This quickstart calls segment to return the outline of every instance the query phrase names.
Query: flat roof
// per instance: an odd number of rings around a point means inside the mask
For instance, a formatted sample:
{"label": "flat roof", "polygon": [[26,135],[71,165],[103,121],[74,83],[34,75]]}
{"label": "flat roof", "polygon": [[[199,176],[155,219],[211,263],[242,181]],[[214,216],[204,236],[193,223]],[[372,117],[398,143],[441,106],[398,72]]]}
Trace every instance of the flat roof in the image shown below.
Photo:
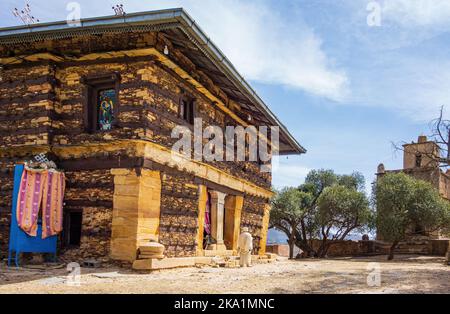
{"label": "flat roof", "polygon": [[263,114],[268,122],[280,127],[280,155],[307,153],[304,149],[272,112],[223,53],[202,30],[183,8],[178,8],[161,10],[133,13],[122,16],[109,16],[81,19],[79,25],[73,26],[64,21],[0,28],[0,45],[30,42],[40,40],[64,38],[76,36],[81,34],[98,33],[121,30],[125,31],[139,29],[158,31],[179,29],[196,45],[203,55],[202,57],[209,59],[237,89],[235,90],[227,85],[228,90],[238,96],[245,95],[250,101],[249,111],[253,107],[258,111]]}

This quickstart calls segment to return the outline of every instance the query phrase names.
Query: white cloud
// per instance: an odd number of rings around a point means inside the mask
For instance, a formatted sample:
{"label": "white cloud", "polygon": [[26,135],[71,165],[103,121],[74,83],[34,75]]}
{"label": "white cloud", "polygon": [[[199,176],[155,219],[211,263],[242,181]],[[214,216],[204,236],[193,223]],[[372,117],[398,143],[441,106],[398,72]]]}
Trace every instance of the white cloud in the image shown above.
{"label": "white cloud", "polygon": [[[342,2],[344,7],[354,19],[362,24],[347,23],[341,20],[346,32],[337,34],[343,37],[347,36],[352,44],[351,48],[352,54],[358,55],[358,59],[348,60],[347,73],[352,82],[352,94],[347,103],[351,105],[365,105],[386,108],[415,122],[427,122],[437,117],[440,106],[446,106],[450,110],[450,94],[447,89],[450,84],[450,68],[448,39],[450,28],[450,0],[365,0],[355,1],[350,0]],[[377,1],[381,6],[381,27],[368,27],[366,21],[367,13],[366,6],[369,1]]]}
{"label": "white cloud", "polygon": [[372,68],[370,72],[362,71],[356,75],[360,78],[355,81],[352,103],[387,108],[396,112],[415,122],[427,122],[433,120],[438,116],[440,108],[443,106],[447,108],[446,113],[450,115],[450,95],[449,91],[450,81],[450,61],[438,58],[430,60],[421,56],[409,56],[395,53],[394,56],[381,56],[378,60],[380,64]]}
{"label": "white cloud", "polygon": [[450,23],[450,1],[446,0],[393,0],[389,1],[383,1],[382,8],[383,19],[386,19],[397,23],[404,27],[415,27],[447,25]]}
{"label": "white cloud", "polygon": [[[285,162],[280,162],[279,167],[274,167],[273,176],[273,184],[275,188],[280,189],[284,187],[297,187],[301,185],[304,181],[307,175],[311,169],[299,165],[299,163],[295,161],[291,163]],[[281,156],[277,158],[282,158]]]}
{"label": "white cloud", "polygon": [[[283,7],[274,2],[267,0],[250,1],[246,0],[156,0],[149,1],[134,0],[123,0],[125,11],[129,13],[133,12],[182,7],[189,13],[232,62],[243,76],[247,79],[265,83],[281,85],[301,90],[336,101],[342,101],[349,93],[349,81],[344,70],[337,67],[322,49],[322,40],[301,18],[301,14],[295,14],[295,19],[288,19],[286,13],[280,13]],[[60,1],[50,0],[44,5],[34,0],[31,4],[33,9],[42,21],[53,21],[68,13]],[[110,2],[105,0],[99,0],[94,2],[86,0],[77,0],[81,5],[82,18],[113,14]],[[58,11],[49,11],[47,6],[58,7]]]}
{"label": "white cloud", "polygon": [[193,0],[177,1],[156,1],[132,6],[133,10],[149,10],[149,7],[153,8],[184,7],[243,75],[247,79],[272,84],[277,84],[301,90],[336,101],[343,101],[349,93],[349,81],[345,72],[334,65],[322,49],[322,41],[314,31],[297,16],[295,20],[286,20],[286,14],[281,15],[275,6],[270,6],[269,1],[262,0],[258,1],[232,0],[223,1],[217,0],[205,0],[199,1]]}
{"label": "white cloud", "polygon": [[332,68],[329,60],[321,48],[322,43],[320,38],[308,26],[301,22],[284,21],[273,9],[261,3],[256,4],[242,1],[213,2],[209,1],[210,4],[215,3],[215,13],[211,14],[211,10],[199,10],[197,14],[218,44],[237,67],[249,79],[270,83],[280,84],[304,90],[311,93],[337,100],[343,99],[347,91],[348,80],[344,72]]}

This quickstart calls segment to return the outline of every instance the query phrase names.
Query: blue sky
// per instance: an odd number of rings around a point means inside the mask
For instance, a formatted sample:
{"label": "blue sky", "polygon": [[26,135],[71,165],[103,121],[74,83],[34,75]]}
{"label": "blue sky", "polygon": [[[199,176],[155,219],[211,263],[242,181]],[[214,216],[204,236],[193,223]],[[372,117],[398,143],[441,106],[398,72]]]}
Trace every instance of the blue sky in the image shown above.
{"label": "blue sky", "polygon": [[[123,2],[126,12],[132,12],[175,7],[184,7],[229,58],[291,132],[308,151],[306,155],[281,158],[281,166],[274,176],[274,186],[300,185],[309,169],[330,168],[339,173],[363,172],[368,182],[368,190],[378,164],[383,161],[388,169],[401,168],[402,155],[394,152],[390,142],[414,141],[420,133],[428,134],[428,122],[438,115],[439,108],[450,103],[450,32],[450,1],[438,0],[226,0],[102,1],[80,1],[82,18],[112,14],[111,5]],[[43,22],[65,20],[70,12],[65,9],[69,1],[53,0],[39,1],[29,1],[35,16]],[[20,21],[9,12],[15,7],[23,9],[25,1],[3,0],[0,15],[0,27],[19,25]],[[369,2],[380,8],[381,26],[371,28],[367,22]]]}

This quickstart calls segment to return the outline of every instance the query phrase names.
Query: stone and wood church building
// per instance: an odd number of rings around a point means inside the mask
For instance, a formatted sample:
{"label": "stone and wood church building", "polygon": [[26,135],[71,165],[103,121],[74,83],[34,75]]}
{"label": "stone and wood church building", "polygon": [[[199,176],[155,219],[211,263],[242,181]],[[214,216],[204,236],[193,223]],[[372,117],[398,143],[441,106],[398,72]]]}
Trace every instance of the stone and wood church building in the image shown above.
{"label": "stone and wood church building", "polygon": [[[381,176],[387,173],[397,173],[402,172],[417,179],[429,182],[434,187],[438,190],[442,198],[450,201],[450,169],[444,172],[440,166],[439,160],[441,153],[439,145],[435,142],[430,140],[425,136],[419,136],[418,141],[403,145],[403,169],[395,170],[386,170],[383,164],[379,164],[377,171],[377,177]],[[423,236],[429,239],[447,239],[448,237],[437,232],[428,232],[418,225],[419,226],[411,226],[410,233],[411,236]],[[382,239],[382,235],[379,234],[377,238]]]}
{"label": "stone and wood church building", "polygon": [[[260,172],[261,162],[245,161],[199,161],[187,158],[181,163],[171,158],[171,147],[178,140],[171,137],[172,128],[179,125],[192,129],[194,118],[202,118],[204,126],[280,126],[280,155],[301,154],[306,152],[263,102],[222,53],[183,9],[172,9],[115,16],[84,19],[77,25],[59,22],[0,29],[0,256],[6,256],[8,247],[14,165],[43,153],[56,162],[67,178],[64,208],[64,229],[58,241],[61,254],[69,259],[106,258],[134,262],[140,244],[155,238],[166,247],[166,257],[204,256],[207,250],[236,250],[237,238],[242,227],[248,227],[254,238],[254,254],[264,254],[270,210],[271,186],[271,172]],[[212,245],[205,246],[205,212],[208,208],[211,212],[211,229]]]}

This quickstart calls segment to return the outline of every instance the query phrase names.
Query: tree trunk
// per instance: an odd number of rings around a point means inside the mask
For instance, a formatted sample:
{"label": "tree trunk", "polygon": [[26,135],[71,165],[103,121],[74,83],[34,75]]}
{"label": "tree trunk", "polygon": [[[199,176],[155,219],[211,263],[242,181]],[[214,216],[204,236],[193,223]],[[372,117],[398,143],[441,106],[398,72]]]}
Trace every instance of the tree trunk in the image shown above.
{"label": "tree trunk", "polygon": [[320,256],[318,257],[323,258],[327,255],[327,254],[331,245],[332,244],[327,242],[329,241],[326,241],[323,245],[322,249],[321,250]]}
{"label": "tree trunk", "polygon": [[389,261],[394,259],[394,253],[395,249],[397,246],[399,242],[400,241],[394,241],[391,247],[390,246],[389,256],[388,254],[388,259]]}
{"label": "tree trunk", "polygon": [[294,235],[295,245],[301,249],[307,257],[311,257],[315,255],[315,253],[313,249],[308,243],[308,239],[302,236],[303,232],[301,233],[297,230],[296,230]]}
{"label": "tree trunk", "polygon": [[289,257],[290,259],[294,259],[294,254],[295,240],[295,236],[294,231],[292,231],[288,242],[289,246]]}
{"label": "tree trunk", "polygon": [[291,241],[289,241],[289,257],[290,259],[294,259],[294,252],[295,242]]}
{"label": "tree trunk", "polygon": [[322,242],[316,253],[316,257],[319,258],[323,258],[324,254],[324,243],[322,240]]}
{"label": "tree trunk", "polygon": [[305,254],[307,257],[311,257],[315,255],[315,253],[313,249],[306,243],[305,243],[306,241],[301,240],[303,241],[296,240],[295,242],[296,246],[300,248]]}

